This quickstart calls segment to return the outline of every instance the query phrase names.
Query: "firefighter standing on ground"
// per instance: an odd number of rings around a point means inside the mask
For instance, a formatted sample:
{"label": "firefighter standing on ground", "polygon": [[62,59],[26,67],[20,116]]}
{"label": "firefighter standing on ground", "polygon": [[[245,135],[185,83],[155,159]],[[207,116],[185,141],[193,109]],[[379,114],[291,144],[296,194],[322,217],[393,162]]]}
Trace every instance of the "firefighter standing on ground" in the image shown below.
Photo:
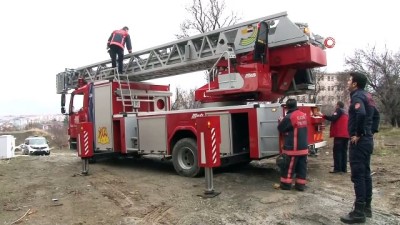
{"label": "firefighter standing on ground", "polygon": [[379,117],[375,105],[370,94],[364,90],[367,83],[367,78],[364,74],[356,72],[351,72],[348,84],[348,89],[351,93],[350,94],[351,100],[349,110],[349,122],[348,129],[350,137],[350,147],[349,156],[351,172],[351,179],[354,184],[354,189],[356,197],[353,211],[346,215],[340,218],[342,222],[350,224],[355,223],[365,223],[366,217],[372,217],[371,203],[372,199],[372,182],[370,166],[371,155],[373,150],[373,133],[378,131]]}
{"label": "firefighter standing on ground", "polygon": [[286,102],[287,112],[286,116],[279,120],[278,131],[283,134],[284,143],[281,163],[279,163],[281,173],[280,184],[280,188],[283,190],[290,190],[292,185],[293,177],[295,177],[295,190],[304,191],[306,183],[307,165],[308,146],[307,123],[306,114],[297,109],[297,101],[294,99],[288,99]]}
{"label": "firefighter standing on ground", "polygon": [[344,110],[344,102],[338,101],[336,105],[336,109],[332,116],[322,115],[325,120],[331,121],[330,132],[330,137],[334,138],[333,152],[334,168],[330,173],[347,173],[347,154],[349,137],[348,128],[348,114]]}
{"label": "firefighter standing on ground", "polygon": [[131,41],[130,36],[128,32],[129,31],[128,27],[124,26],[121,30],[117,30],[113,31],[108,40],[107,47],[109,53],[112,61],[112,68],[116,67],[117,58],[118,60],[118,71],[119,73],[123,73],[123,61],[124,51],[125,45],[126,45],[128,52],[131,53],[132,51]]}

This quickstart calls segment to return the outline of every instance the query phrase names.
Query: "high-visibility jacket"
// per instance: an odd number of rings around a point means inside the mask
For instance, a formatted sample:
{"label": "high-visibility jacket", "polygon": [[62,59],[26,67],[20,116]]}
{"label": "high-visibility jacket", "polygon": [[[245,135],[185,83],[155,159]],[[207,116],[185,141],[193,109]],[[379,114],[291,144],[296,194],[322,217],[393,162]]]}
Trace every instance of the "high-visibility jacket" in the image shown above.
{"label": "high-visibility jacket", "polygon": [[117,30],[113,31],[108,40],[107,46],[114,45],[118,46],[123,49],[125,48],[125,43],[129,52],[132,52],[132,49],[130,36],[127,31],[123,30]]}
{"label": "high-visibility jacket", "polygon": [[327,119],[327,120],[332,122],[330,128],[330,137],[332,137],[349,138],[348,125],[348,115],[343,109],[339,108],[337,108],[334,113],[330,116],[324,115],[323,118]]}
{"label": "high-visibility jacket", "polygon": [[293,110],[289,110],[286,115],[278,125],[278,129],[283,135],[284,141],[283,152],[281,153],[291,156],[295,156],[308,155],[308,140],[307,119],[306,114],[297,109]]}

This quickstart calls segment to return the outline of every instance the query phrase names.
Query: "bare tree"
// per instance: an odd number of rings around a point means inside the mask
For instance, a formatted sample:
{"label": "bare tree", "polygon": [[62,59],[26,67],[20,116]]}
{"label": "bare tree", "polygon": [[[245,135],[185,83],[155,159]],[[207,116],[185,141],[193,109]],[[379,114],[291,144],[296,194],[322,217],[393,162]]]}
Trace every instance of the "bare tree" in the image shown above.
{"label": "bare tree", "polygon": [[172,105],[171,110],[189,109],[198,108],[200,103],[195,101],[195,89],[185,90],[178,87],[177,89],[176,87],[176,94],[175,92],[176,98],[176,99],[174,103]]}
{"label": "bare tree", "polygon": [[389,50],[385,47],[383,51],[378,51],[375,46],[373,47],[368,47],[365,49],[359,49],[355,50],[354,55],[345,59],[345,63],[349,68],[349,70],[362,72],[367,75],[370,82],[370,90],[375,98],[377,99],[379,104],[381,113],[385,116],[386,120],[391,123],[392,126],[400,127],[400,78],[400,52],[395,53]]}
{"label": "bare tree", "polygon": [[323,90],[322,81],[322,80],[326,73],[326,71],[321,69],[322,68],[315,68],[312,70],[312,74],[314,74],[314,87],[313,96],[314,102],[318,102],[318,96],[321,92]]}
{"label": "bare tree", "polygon": [[[241,18],[234,11],[226,12],[226,6],[224,0],[192,0],[192,4],[186,7],[186,11],[187,11],[191,18],[183,21],[180,26],[181,34],[177,34],[175,35],[178,39],[187,37],[195,33],[203,33],[217,29],[226,26],[232,25],[238,22]],[[209,2],[205,5],[204,2]]]}
{"label": "bare tree", "polygon": [[25,130],[34,129],[41,129],[43,128],[43,124],[36,122],[30,122],[25,126]]}
{"label": "bare tree", "polygon": [[52,143],[61,149],[66,146],[68,145],[68,141],[67,126],[63,123],[60,124],[54,123],[49,127],[49,132],[52,136]]}
{"label": "bare tree", "polygon": [[345,72],[338,72],[340,73],[336,73],[336,87],[334,90],[334,95],[340,97],[340,101],[342,101],[345,105],[347,107],[349,106],[350,94],[348,90],[347,83],[347,82],[349,78],[349,73]]}

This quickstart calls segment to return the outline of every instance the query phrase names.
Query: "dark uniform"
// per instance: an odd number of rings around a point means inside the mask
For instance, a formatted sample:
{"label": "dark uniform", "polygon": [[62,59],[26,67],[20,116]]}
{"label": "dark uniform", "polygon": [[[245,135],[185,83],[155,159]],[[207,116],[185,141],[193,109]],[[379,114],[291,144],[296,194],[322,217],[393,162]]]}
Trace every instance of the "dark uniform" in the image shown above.
{"label": "dark uniform", "polygon": [[351,99],[351,104],[349,108],[349,133],[351,137],[354,136],[360,137],[357,143],[350,143],[350,148],[349,157],[351,169],[351,179],[354,184],[354,188],[356,196],[356,203],[359,202],[363,203],[369,201],[369,205],[372,197],[372,183],[370,165],[371,155],[373,151],[373,133],[378,132],[379,115],[372,98],[370,94],[360,88],[350,93]]}
{"label": "dark uniform", "polygon": [[307,122],[306,114],[302,112],[296,108],[296,109],[287,111],[287,114],[278,125],[278,130],[282,133],[284,140],[284,144],[282,154],[283,162],[280,166],[281,172],[280,185],[281,189],[287,190],[291,189],[291,184],[295,175],[295,188],[300,191],[304,190],[306,184],[307,164],[308,147]]}
{"label": "dark uniform", "polygon": [[347,173],[347,153],[349,137],[348,128],[348,115],[343,109],[338,107],[335,111],[333,115],[329,116],[325,115],[322,117],[327,120],[332,122],[330,128],[330,137],[334,138],[333,154],[334,164],[334,168],[333,172],[342,172]]}
{"label": "dark uniform", "polygon": [[132,51],[131,41],[130,36],[126,30],[122,29],[121,30],[117,30],[113,31],[108,40],[107,47],[109,48],[109,52],[112,62],[112,67],[115,68],[116,66],[116,61],[118,57],[118,71],[119,73],[123,73],[123,60],[125,43],[129,53],[133,52]]}

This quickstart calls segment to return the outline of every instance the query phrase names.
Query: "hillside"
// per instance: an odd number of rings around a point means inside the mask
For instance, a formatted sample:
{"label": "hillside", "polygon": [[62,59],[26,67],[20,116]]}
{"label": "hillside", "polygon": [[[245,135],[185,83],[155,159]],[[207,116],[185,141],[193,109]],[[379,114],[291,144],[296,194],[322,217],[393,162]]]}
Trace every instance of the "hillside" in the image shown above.
{"label": "hillside", "polygon": [[15,143],[16,146],[23,143],[26,138],[30,136],[44,136],[49,141],[49,145],[53,147],[54,143],[52,143],[52,135],[46,131],[39,129],[32,129],[30,130],[17,131],[5,132],[0,132],[0,135],[12,135],[16,138]]}

